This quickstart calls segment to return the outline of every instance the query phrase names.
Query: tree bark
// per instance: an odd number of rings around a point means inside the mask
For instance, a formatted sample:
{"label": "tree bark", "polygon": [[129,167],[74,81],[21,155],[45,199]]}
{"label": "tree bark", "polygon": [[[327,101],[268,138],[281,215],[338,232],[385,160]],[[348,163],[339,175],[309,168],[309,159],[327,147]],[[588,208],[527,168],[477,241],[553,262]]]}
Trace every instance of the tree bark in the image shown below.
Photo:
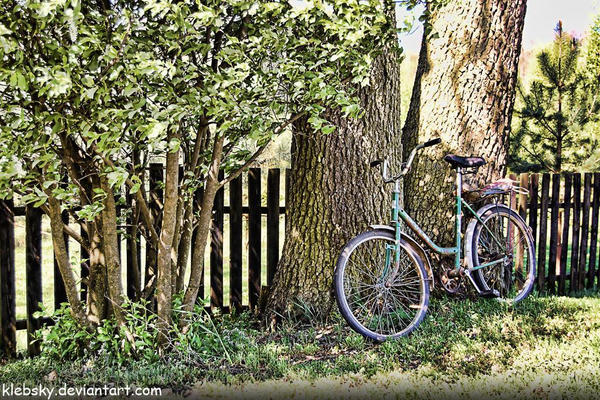
{"label": "tree bark", "polygon": [[83,326],[88,327],[89,324],[84,312],[84,308],[79,298],[79,294],[77,290],[76,281],[69,258],[63,231],[63,225],[59,201],[48,193],[48,213],[50,220],[54,253],[63,281],[69,304],[71,308],[71,312],[77,321]]}
{"label": "tree bark", "polygon": [[218,176],[222,158],[224,141],[224,137],[220,136],[215,138],[212,154],[212,159],[207,176],[205,186],[204,193],[202,198],[200,214],[198,218],[198,226],[192,256],[192,263],[190,271],[190,278],[188,287],[185,293],[183,303],[185,311],[191,312],[197,299],[200,286],[201,277],[203,273],[203,263],[206,244],[210,230],[212,221],[212,210],[215,197],[220,184]]}
{"label": "tree bark", "polygon": [[114,197],[114,193],[105,176],[100,176],[101,187],[106,195],[104,202],[104,208],[101,215],[102,219],[102,238],[103,250],[106,266],[106,270],[108,286],[109,306],[113,309],[117,321],[120,325],[125,326],[125,319],[122,307],[124,299],[122,288],[122,284],[117,229],[117,222],[116,207]]}
{"label": "tree bark", "polygon": [[177,208],[179,195],[178,188],[178,173],[179,151],[167,153],[166,167],[165,190],[165,197],[158,250],[157,279],[157,291],[156,289],[157,301],[158,325],[160,333],[159,338],[160,343],[164,345],[168,337],[168,330],[171,324],[172,304],[172,254],[174,238],[176,228]]}
{"label": "tree bark", "polygon": [[318,314],[325,316],[330,312],[333,302],[332,282],[335,263],[342,248],[351,237],[366,229],[370,224],[389,223],[389,194],[382,181],[380,172],[369,167],[370,162],[378,158],[388,156],[393,165],[398,166],[401,147],[399,58],[390,48],[374,61],[370,86],[360,90],[359,95],[364,117],[359,120],[352,120],[344,117],[338,112],[330,112],[328,118],[338,128],[328,136],[313,132],[305,120],[295,122],[292,149],[292,162],[290,196],[286,201],[286,238],[282,254],[267,302],[268,322],[278,313],[287,313],[297,304],[308,305]]}
{"label": "tree bark", "polygon": [[514,102],[523,26],[527,0],[504,1],[500,0],[464,0],[451,2],[434,10],[430,15],[429,21],[438,37],[423,39],[410,107],[403,131],[404,157],[418,143],[439,136],[444,143],[420,152],[405,182],[405,205],[410,214],[438,244],[447,246],[454,244],[454,172],[442,159],[445,154],[471,155],[484,157],[487,162],[476,174],[465,176],[465,183],[471,186],[502,177],[505,171],[511,119]]}

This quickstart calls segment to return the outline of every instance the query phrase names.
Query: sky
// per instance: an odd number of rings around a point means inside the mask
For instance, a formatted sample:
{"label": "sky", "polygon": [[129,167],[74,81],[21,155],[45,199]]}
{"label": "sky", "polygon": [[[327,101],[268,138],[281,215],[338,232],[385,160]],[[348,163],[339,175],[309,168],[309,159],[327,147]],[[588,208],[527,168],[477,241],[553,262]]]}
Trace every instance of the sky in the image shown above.
{"label": "sky", "polygon": [[[589,27],[593,21],[595,16],[600,13],[600,0],[528,0],[523,36],[523,49],[530,49],[551,42],[554,36],[554,29],[559,19],[562,20],[564,30],[581,37]],[[402,35],[400,38],[403,46],[408,53],[418,53],[422,34],[422,26],[407,35]]]}

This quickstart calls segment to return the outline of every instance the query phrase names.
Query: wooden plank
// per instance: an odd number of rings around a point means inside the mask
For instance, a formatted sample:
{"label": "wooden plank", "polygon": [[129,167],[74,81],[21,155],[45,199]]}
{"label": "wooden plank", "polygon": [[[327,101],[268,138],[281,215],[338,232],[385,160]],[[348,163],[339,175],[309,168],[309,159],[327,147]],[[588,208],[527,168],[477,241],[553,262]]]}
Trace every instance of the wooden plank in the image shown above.
{"label": "wooden plank", "polygon": [[537,243],[538,231],[537,233],[538,219],[538,209],[539,205],[538,198],[539,174],[534,174],[530,176],[529,187],[530,196],[529,215],[529,226],[531,226],[534,243]]}
{"label": "wooden plank", "polygon": [[[516,259],[514,260],[515,266],[515,270],[518,273],[522,273],[523,268],[524,256],[524,248],[522,238],[520,237],[516,239],[518,244],[516,252]],[[517,197],[517,210],[520,216],[526,221],[527,207],[527,194],[519,194]],[[529,180],[529,175],[525,173],[520,175],[519,180],[519,185],[523,188],[528,188]]]}
{"label": "wooden plank", "polygon": [[249,298],[250,308],[255,309],[258,303],[260,293],[261,277],[261,215],[260,211],[261,201],[261,170],[258,168],[251,168],[248,173],[248,180],[249,230],[249,253],[248,260],[249,274],[248,278],[249,288]]}
{"label": "wooden plank", "polygon": [[[224,188],[220,188],[217,192],[215,196],[212,215],[211,238],[210,267],[211,299],[211,307],[223,308],[223,237],[224,217],[223,213],[224,195]],[[219,171],[219,180],[223,180],[223,171]]]}
{"label": "wooden plank", "polygon": [[552,187],[551,210],[550,233],[550,247],[549,251],[547,288],[550,293],[555,293],[555,284],[557,276],[560,272],[560,263],[559,259],[560,255],[558,251],[559,241],[558,243],[559,213],[559,206],[560,186],[561,174],[552,174]]}
{"label": "wooden plank", "polygon": [[540,211],[539,235],[538,248],[538,290],[542,291],[545,290],[546,260],[547,236],[547,229],[549,200],[549,196],[550,174],[544,173],[542,179]]}
{"label": "wooden plank", "polygon": [[573,218],[572,227],[571,257],[570,272],[570,290],[571,292],[579,290],[578,283],[579,252],[580,234],[581,197],[581,174],[573,174],[573,205],[572,214]]}
{"label": "wooden plank", "polygon": [[[290,203],[290,195],[292,180],[291,175],[291,170],[292,169],[289,168],[285,169],[285,186],[284,190],[285,196],[284,203],[284,207],[287,207]],[[283,228],[285,232],[285,226],[287,219],[284,219],[284,226]]]}
{"label": "wooden plank", "polygon": [[566,295],[566,282],[569,235],[571,223],[570,219],[571,215],[571,196],[572,174],[564,174],[564,209],[562,221],[561,249],[560,258],[560,272],[558,286],[558,295]]}
{"label": "wooden plank", "polygon": [[[518,199],[518,212],[521,217],[525,222],[527,219],[527,207],[528,199],[526,194],[519,194]],[[527,189],[529,188],[529,173],[522,173],[519,177],[519,184],[522,188]]]}
{"label": "wooden plank", "polygon": [[[53,290],[54,298],[54,308],[59,309],[61,304],[68,302],[65,288],[56,257],[54,257],[53,265],[54,269],[54,276],[53,280],[54,284]],[[64,210],[61,215],[63,223],[67,226],[69,223],[69,216],[68,211]],[[69,236],[66,234],[64,234],[65,245],[68,253],[69,249]]]}
{"label": "wooden plank", "polygon": [[231,182],[229,186],[230,196],[230,288],[230,304],[231,308],[241,312],[242,306],[242,223],[242,201],[243,197],[242,192],[242,177],[240,176]]}
{"label": "wooden plank", "polygon": [[9,357],[16,357],[16,324],[15,281],[15,252],[13,200],[0,200],[0,352]]}
{"label": "wooden plank", "polygon": [[580,250],[578,274],[578,287],[580,290],[586,288],[586,278],[587,260],[589,225],[591,201],[592,173],[585,173],[584,177],[583,198],[583,203],[581,225]]}
{"label": "wooden plank", "polygon": [[[160,237],[160,228],[161,224],[160,217],[160,211],[163,199],[163,191],[161,187],[161,184],[163,180],[163,165],[159,163],[151,163],[149,171],[149,188],[148,197],[149,207],[154,218],[155,228]],[[156,275],[158,249],[148,241],[146,243],[146,259],[144,285],[147,285],[152,276]]]}
{"label": "wooden plank", "polygon": [[42,237],[41,233],[42,217],[41,209],[28,206],[26,208],[26,310],[27,318],[27,347],[28,355],[33,356],[39,354],[40,350],[40,342],[33,342],[35,332],[42,327],[39,320],[33,316],[34,313],[41,310],[39,304],[42,300]]}
{"label": "wooden plank", "polygon": [[[65,288],[64,284],[57,261],[55,257],[53,257],[54,277],[53,281],[54,281],[53,293],[54,295],[54,308],[58,309],[62,303],[68,302]],[[69,214],[67,210],[64,210],[61,215],[62,221],[65,225],[69,225]],[[61,185],[64,189],[68,184],[68,175],[63,175]],[[68,254],[69,248],[69,235],[64,234],[64,238],[66,247]]]}
{"label": "wooden plank", "polygon": [[280,169],[268,169],[267,188],[267,273],[267,285],[270,286],[272,284],[279,258],[279,219],[280,215],[279,210],[280,186]]}
{"label": "wooden plank", "polygon": [[[141,292],[141,251],[140,234],[137,228],[137,221],[142,216],[137,216],[130,213],[127,218],[126,260],[126,267],[127,271],[126,276],[126,291],[128,298],[132,300],[136,299]],[[128,190],[127,197],[128,204],[133,205],[135,197]]]}
{"label": "wooden plank", "polygon": [[591,228],[590,239],[590,245],[589,264],[587,282],[587,288],[591,289],[595,286],[596,274],[596,260],[598,240],[598,229],[600,206],[600,173],[594,173],[593,178],[593,193],[592,212],[590,224]]}
{"label": "wooden plank", "polygon": [[[80,295],[81,301],[85,303],[87,298],[87,286],[84,282],[89,276],[89,254],[86,248],[80,244],[80,275],[81,279],[80,288]],[[80,227],[80,234],[85,241],[89,240],[88,236],[85,230]]]}

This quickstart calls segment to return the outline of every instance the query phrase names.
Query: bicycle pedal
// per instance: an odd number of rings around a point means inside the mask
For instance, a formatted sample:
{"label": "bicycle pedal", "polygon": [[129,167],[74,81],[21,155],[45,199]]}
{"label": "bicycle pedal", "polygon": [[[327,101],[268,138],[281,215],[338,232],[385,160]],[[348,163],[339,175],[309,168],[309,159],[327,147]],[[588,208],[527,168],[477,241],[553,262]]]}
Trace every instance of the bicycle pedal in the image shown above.
{"label": "bicycle pedal", "polygon": [[497,290],[493,289],[491,290],[486,291],[482,291],[478,294],[482,297],[487,298],[496,298],[500,297],[500,293]]}

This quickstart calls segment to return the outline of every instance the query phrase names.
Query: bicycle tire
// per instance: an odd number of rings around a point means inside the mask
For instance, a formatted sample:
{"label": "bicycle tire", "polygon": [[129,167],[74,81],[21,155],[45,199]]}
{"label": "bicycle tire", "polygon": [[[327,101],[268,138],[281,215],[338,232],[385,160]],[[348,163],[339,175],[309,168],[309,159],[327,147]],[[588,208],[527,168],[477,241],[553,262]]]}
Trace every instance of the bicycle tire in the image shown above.
{"label": "bicycle tire", "polygon": [[[360,321],[364,318],[357,314],[356,304],[348,302],[352,292],[347,284],[353,271],[349,269],[349,263],[353,255],[360,257],[363,251],[368,251],[365,244],[375,241],[386,243],[394,243],[394,233],[386,230],[371,230],[358,235],[349,241],[342,251],[336,265],[334,277],[334,282],[337,305],[343,317],[352,329],[367,338],[376,342],[382,342],[386,340],[399,338],[407,335],[416,329],[425,317],[429,303],[429,284],[426,279],[427,275],[422,261],[406,242],[402,241],[400,244],[403,258],[402,265],[404,273],[403,277],[411,278],[404,281],[416,284],[418,276],[418,304],[411,304],[416,302],[415,291],[405,291],[404,297],[398,304],[395,299],[392,307],[397,307],[388,313],[392,315],[391,324],[387,325],[389,329],[384,333],[382,328],[378,331]],[[387,303],[388,296],[401,295],[398,289],[400,282],[393,281],[388,289],[372,289],[376,290],[390,290],[385,294]],[[398,314],[405,314],[411,319],[407,325],[396,331],[393,318],[405,320],[404,315],[400,318]],[[367,306],[358,304],[361,310],[369,311]],[[409,310],[416,310],[413,316],[408,315]],[[371,301],[379,302],[378,298],[370,297]],[[381,318],[381,313],[377,325],[378,329]],[[381,309],[389,307],[384,304]],[[401,301],[412,303],[407,305]],[[374,277],[376,274],[367,273]],[[362,283],[365,288],[369,285]],[[357,249],[361,249],[359,253],[357,253]]]}
{"label": "bicycle tire", "polygon": [[[536,269],[535,245],[529,228],[517,212],[504,205],[497,205],[485,211],[480,217],[483,222],[477,222],[472,236],[471,267],[476,268],[484,261],[489,261],[493,258],[499,256],[498,249],[496,249],[496,255],[492,256],[494,244],[488,239],[488,244],[484,245],[484,235],[490,236],[488,229],[495,230],[501,229],[507,236],[506,240],[510,240],[510,250],[505,250],[505,255],[509,251],[508,262],[483,269],[473,269],[472,276],[474,281],[482,291],[497,290],[501,296],[496,299],[512,304],[520,302],[530,294],[535,283]],[[508,237],[511,231],[507,228],[511,224],[519,231],[512,234],[518,241],[515,247],[512,243],[512,238]],[[497,221],[502,218],[510,222],[505,229],[502,224],[492,224],[493,221]],[[513,277],[523,286],[519,289],[517,282],[513,282]],[[521,257],[517,254],[522,243]],[[513,293],[513,284],[517,291]],[[484,224],[489,228],[485,229]],[[517,261],[515,266],[515,257]]]}

